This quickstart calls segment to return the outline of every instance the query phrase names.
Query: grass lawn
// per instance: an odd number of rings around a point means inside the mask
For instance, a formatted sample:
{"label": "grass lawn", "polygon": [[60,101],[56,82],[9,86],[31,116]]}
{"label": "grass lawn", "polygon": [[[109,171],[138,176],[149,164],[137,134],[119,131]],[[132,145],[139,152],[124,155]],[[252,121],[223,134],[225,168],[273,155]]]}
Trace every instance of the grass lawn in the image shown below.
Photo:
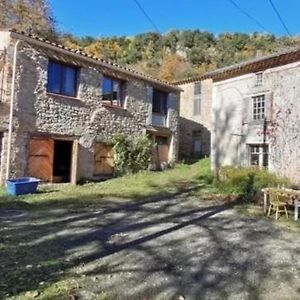
{"label": "grass lawn", "polygon": [[147,171],[110,180],[104,182],[73,186],[69,184],[47,185],[41,185],[37,194],[23,196],[13,197],[6,195],[4,188],[0,189],[0,207],[20,207],[23,205],[32,208],[43,206],[55,206],[64,205],[77,206],[98,204],[101,199],[106,198],[119,200],[124,198],[131,199],[135,199],[173,194],[183,191],[185,189],[194,189],[199,191],[205,187],[207,192],[216,192],[212,185],[207,185],[207,183],[211,183],[213,179],[208,158],[190,165],[179,164],[173,169],[167,170],[163,172],[153,172]]}

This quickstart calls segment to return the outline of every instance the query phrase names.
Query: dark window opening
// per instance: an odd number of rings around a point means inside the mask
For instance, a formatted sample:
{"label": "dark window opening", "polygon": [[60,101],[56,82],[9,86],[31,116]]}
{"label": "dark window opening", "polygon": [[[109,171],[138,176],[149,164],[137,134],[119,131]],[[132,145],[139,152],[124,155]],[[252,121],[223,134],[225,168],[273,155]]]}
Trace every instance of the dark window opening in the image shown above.
{"label": "dark window opening", "polygon": [[123,81],[103,76],[102,87],[102,99],[103,103],[108,104],[114,106],[123,107],[124,105],[124,83]]}
{"label": "dark window opening", "polygon": [[192,156],[195,158],[201,158],[202,154],[202,146],[201,131],[193,131],[192,138],[193,143],[192,148]]}
{"label": "dark window opening", "polygon": [[72,154],[72,150],[73,142],[71,141],[65,141],[55,140],[54,143],[54,152],[53,173],[53,178],[55,182],[70,182],[71,166]]}
{"label": "dark window opening", "polygon": [[154,89],[153,88],[153,93],[152,108],[152,112],[160,114],[167,114],[167,100],[168,94],[169,93]]}
{"label": "dark window opening", "polygon": [[47,91],[51,93],[59,94],[74,97],[76,97],[77,91],[77,78],[78,68],[71,66],[51,61],[49,61],[48,68],[48,82]]}

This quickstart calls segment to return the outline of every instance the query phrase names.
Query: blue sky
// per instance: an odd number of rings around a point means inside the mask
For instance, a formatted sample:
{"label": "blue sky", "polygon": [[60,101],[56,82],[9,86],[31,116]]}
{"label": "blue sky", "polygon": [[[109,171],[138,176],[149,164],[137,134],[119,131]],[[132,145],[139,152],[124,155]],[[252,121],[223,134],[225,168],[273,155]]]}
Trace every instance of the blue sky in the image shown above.
{"label": "blue sky", "polygon": [[[102,36],[123,35],[129,36],[144,32],[154,31],[153,27],[139,9],[133,0],[49,0],[60,30],[82,36],[88,35],[96,37]],[[140,3],[153,20],[161,32],[164,33],[174,29],[198,29],[210,31],[216,34],[224,32],[262,32],[263,30],[258,27],[256,23],[249,19],[234,7],[229,0],[139,0]],[[286,33],[276,16],[270,5],[269,0],[233,0],[252,16],[258,20],[268,31],[276,35],[284,35]],[[286,24],[291,33],[295,35],[300,33],[300,0],[273,0]]]}

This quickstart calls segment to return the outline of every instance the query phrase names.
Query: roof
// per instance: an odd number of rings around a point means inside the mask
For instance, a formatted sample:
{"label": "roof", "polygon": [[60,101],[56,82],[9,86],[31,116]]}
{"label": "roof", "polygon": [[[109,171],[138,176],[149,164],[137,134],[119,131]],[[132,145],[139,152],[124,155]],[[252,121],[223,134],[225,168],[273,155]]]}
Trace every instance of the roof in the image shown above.
{"label": "roof", "polygon": [[14,29],[0,29],[0,31],[4,31],[11,32],[12,36],[18,39],[24,40],[28,42],[37,43],[41,44],[47,47],[51,47],[58,51],[68,52],[68,54],[78,56],[93,63],[100,64],[101,66],[119,71],[119,72],[139,79],[145,81],[153,83],[158,85],[163,86],[172,90],[181,91],[181,89],[176,85],[151,76],[142,73],[135,70],[131,68],[126,67],[112,61],[107,60],[90,55],[84,52],[83,50],[79,49],[70,48],[58,43],[45,39],[33,34],[22,31],[18,31]]}
{"label": "roof", "polygon": [[222,68],[209,72],[203,73],[198,76],[192,77],[174,82],[171,83],[181,85],[204,80],[210,78],[216,81],[224,80],[230,78],[243,75],[245,74],[258,72],[263,71],[267,69],[295,62],[300,61],[300,47],[298,46],[296,47],[287,49],[287,50],[270,55],[257,58]]}

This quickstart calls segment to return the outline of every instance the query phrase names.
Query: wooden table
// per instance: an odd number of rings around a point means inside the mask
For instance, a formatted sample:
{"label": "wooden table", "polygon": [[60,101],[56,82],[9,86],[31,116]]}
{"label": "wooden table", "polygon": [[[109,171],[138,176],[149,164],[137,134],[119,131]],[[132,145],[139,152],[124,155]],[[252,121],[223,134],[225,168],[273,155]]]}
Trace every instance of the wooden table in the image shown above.
{"label": "wooden table", "polygon": [[293,197],[294,213],[294,220],[298,220],[299,215],[300,199],[300,190],[294,190],[286,188],[280,188],[282,189],[276,188],[266,188],[262,189],[262,191],[264,194],[264,199],[263,210],[265,214],[267,213],[269,196],[270,192],[275,191],[279,191],[284,193],[290,196],[292,200]]}

